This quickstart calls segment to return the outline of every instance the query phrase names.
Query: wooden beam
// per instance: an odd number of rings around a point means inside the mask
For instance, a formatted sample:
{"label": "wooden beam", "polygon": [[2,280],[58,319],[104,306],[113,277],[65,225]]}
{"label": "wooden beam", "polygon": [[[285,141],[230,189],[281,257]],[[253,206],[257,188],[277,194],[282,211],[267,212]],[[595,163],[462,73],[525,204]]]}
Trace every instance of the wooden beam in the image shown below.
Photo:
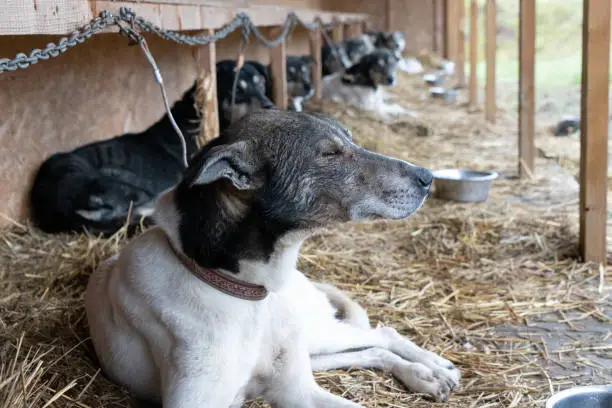
{"label": "wooden beam", "polygon": [[456,71],[457,79],[460,85],[463,86],[465,85],[465,45],[466,38],[465,27],[465,0],[461,0],[457,2],[457,24],[458,26],[456,50],[457,53],[456,58]]}
{"label": "wooden beam", "polygon": [[583,11],[582,59],[581,134],[580,184],[580,250],[584,260],[606,264],[607,191],[608,143],[609,73],[611,0],[584,0]]}
{"label": "wooden beam", "polygon": [[[217,95],[216,64],[216,46],[214,42],[208,45],[198,46],[194,51],[196,63],[198,86],[198,91],[195,98],[202,116],[201,130],[198,136],[198,145],[202,146],[219,135],[219,119]],[[211,35],[214,30],[207,30],[204,34]]]}
{"label": "wooden beam", "polygon": [[485,117],[487,121],[494,123],[497,109],[496,104],[496,29],[496,0],[486,0],[485,33],[486,43],[485,47],[486,69],[485,102]]}
{"label": "wooden beam", "polygon": [[456,0],[445,0],[445,52],[444,57],[447,59],[455,62],[458,54],[458,43],[459,21],[458,17],[459,13],[458,6],[460,1]]}
{"label": "wooden beam", "polygon": [[[279,109],[286,110],[288,101],[286,63],[286,41],[282,41],[279,46],[270,48],[270,64],[272,77],[273,99],[274,103]],[[272,27],[269,31],[269,38],[276,38],[282,29],[279,27]]]}
{"label": "wooden beam", "polygon": [[[273,26],[282,24],[290,12],[295,12],[304,22],[311,22],[319,17],[324,23],[365,21],[371,16],[361,13],[330,12],[314,9],[296,8],[291,6],[253,5],[246,6],[246,2],[237,0],[225,2],[217,1],[182,0],[160,0],[165,4],[154,4],[150,2],[132,1],[92,0],[88,1],[78,0],[62,0],[59,9],[57,0],[21,0],[2,4],[0,16],[0,35],[52,34],[57,35],[68,34],[92,20],[103,10],[108,10],[116,14],[121,7],[129,7],[138,15],[165,29],[178,31],[212,29],[218,29],[226,25],[240,12],[247,13],[256,26]],[[116,26],[106,31],[117,31]]]}
{"label": "wooden beam", "polygon": [[536,27],[535,6],[536,0],[520,0],[519,26],[519,109],[519,176],[524,177],[533,174],[535,163],[535,133],[534,124],[535,118],[534,95],[535,71],[535,39]]}
{"label": "wooden beam", "polygon": [[322,43],[322,37],[321,28],[317,27],[315,31],[310,33],[309,37],[310,47],[310,53],[314,60],[311,69],[311,75],[314,91],[314,99],[319,101],[322,97],[322,57],[321,53]]}
{"label": "wooden beam", "polygon": [[470,64],[469,89],[469,102],[472,107],[476,106],[478,103],[478,79],[477,75],[478,59],[478,33],[479,29],[478,22],[478,0],[471,0],[470,3]]}
{"label": "wooden beam", "polygon": [[445,0],[433,0],[433,17],[434,21],[433,28],[434,26],[433,39],[433,51],[441,57],[444,53],[444,37],[445,32],[444,15],[444,10]]}
{"label": "wooden beam", "polygon": [[385,31],[392,31],[392,27],[393,23],[392,21],[393,17],[393,0],[386,0],[385,3]]}

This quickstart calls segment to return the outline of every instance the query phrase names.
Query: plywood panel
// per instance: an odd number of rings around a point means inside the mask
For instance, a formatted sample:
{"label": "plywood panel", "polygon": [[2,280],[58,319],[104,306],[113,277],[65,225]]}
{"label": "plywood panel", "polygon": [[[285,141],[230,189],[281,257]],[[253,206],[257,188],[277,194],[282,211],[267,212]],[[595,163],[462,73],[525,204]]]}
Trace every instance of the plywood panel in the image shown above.
{"label": "plywood panel", "polygon": [[[27,194],[33,174],[44,158],[56,152],[68,150],[89,142],[100,140],[130,131],[142,131],[158,119],[164,112],[158,85],[154,80],[150,66],[138,46],[128,47],[126,39],[115,34],[102,34],[53,60],[45,61],[26,69],[0,75],[0,196],[4,198],[0,204],[0,213],[22,220],[26,214]],[[192,48],[148,36],[148,43],[163,75],[170,100],[174,101],[192,84],[196,76],[196,63]],[[9,55],[39,47],[56,38],[48,36],[14,37],[0,37],[0,49]],[[217,59],[236,58],[240,37],[237,33],[217,43]],[[309,54],[308,36],[304,30],[295,30],[287,46],[288,54]],[[246,57],[269,63],[268,49],[254,42],[246,49]],[[0,226],[6,222],[0,216]]]}

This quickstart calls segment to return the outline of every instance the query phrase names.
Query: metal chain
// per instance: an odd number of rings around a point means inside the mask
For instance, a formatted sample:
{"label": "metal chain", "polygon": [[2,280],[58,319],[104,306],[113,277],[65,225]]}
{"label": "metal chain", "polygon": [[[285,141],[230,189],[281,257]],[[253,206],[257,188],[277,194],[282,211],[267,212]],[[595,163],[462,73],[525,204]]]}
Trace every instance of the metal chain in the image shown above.
{"label": "metal chain", "polygon": [[326,25],[317,17],[313,23],[305,23],[293,12],[289,13],[277,38],[269,40],[262,34],[247,14],[239,13],[226,25],[212,35],[186,35],[173,31],[165,30],[146,20],[136,15],[134,11],[126,7],[121,7],[118,16],[109,11],[103,11],[89,23],[71,33],[69,37],[63,37],[56,43],[48,43],[45,49],[33,49],[29,55],[20,52],[12,59],[0,58],[0,73],[26,68],[40,61],[56,57],[79,44],[83,43],[97,33],[111,26],[118,26],[120,32],[129,36],[133,40],[133,31],[136,27],[145,32],[152,33],[164,39],[187,45],[206,45],[218,41],[241,27],[243,38],[248,38],[251,32],[261,43],[268,47],[276,47],[287,37],[297,24],[312,32],[321,26],[323,32],[335,26],[337,22]]}

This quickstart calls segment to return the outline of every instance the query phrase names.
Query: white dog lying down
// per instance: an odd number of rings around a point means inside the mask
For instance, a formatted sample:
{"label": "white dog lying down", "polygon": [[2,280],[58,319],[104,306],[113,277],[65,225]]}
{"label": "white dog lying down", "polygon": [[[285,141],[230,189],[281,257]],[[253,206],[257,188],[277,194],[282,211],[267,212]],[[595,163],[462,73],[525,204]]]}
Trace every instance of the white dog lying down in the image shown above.
{"label": "white dog lying down", "polygon": [[322,83],[323,98],[355,106],[364,110],[374,111],[378,116],[385,120],[390,119],[395,115],[410,114],[406,109],[397,104],[390,104],[385,101],[385,94],[382,87],[395,85],[398,59],[390,50],[377,50],[359,59],[358,63],[349,68],[344,72],[340,72],[324,77]]}
{"label": "white dog lying down", "polygon": [[244,400],[261,396],[277,408],[360,407],[317,386],[312,371],[352,367],[366,367],[389,371],[410,390],[428,394],[438,400],[445,400],[461,376],[452,363],[412,343],[391,328],[371,329],[365,311],[333,286],[312,283],[295,268],[301,242],[319,228],[340,222],[381,218],[401,219],[417,210],[427,196],[433,178],[429,170],[367,151],[352,143],[349,133],[331,118],[312,114],[264,110],[246,116],[196,154],[179,185],[160,197],[154,216],[158,226],[133,239],[117,256],[92,273],[86,294],[86,310],[93,344],[104,372],[139,398],[162,403],[164,408],[238,408]]}

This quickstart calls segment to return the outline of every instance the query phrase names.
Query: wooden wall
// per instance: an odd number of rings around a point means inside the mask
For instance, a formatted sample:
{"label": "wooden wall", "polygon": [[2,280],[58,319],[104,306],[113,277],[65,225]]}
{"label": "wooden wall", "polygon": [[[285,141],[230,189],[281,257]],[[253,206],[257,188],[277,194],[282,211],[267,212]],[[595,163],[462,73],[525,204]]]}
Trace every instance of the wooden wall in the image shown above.
{"label": "wooden wall", "polygon": [[[3,199],[0,209],[0,213],[17,220],[27,218],[27,196],[34,173],[44,159],[55,152],[69,150],[86,143],[111,137],[127,132],[143,131],[164,113],[158,86],[153,78],[151,69],[138,46],[127,47],[126,37],[111,33],[98,35],[56,59],[42,62],[25,70],[0,74],[0,195]],[[433,10],[429,0],[339,0],[331,2],[320,0],[283,0],[284,5],[293,4],[297,7],[318,8],[325,11],[367,13],[372,16],[373,26],[382,29],[387,25],[406,32],[410,52],[431,47],[433,35]],[[192,48],[179,45],[153,37],[148,37],[149,44],[161,70],[170,100],[176,100],[192,84],[196,74]],[[58,36],[0,36],[0,57],[13,57],[16,53],[44,47],[49,41],[57,41]],[[217,59],[236,58],[240,39],[239,33],[217,43]],[[306,32],[296,28],[288,45],[288,54],[308,54],[308,41]],[[268,50],[253,40],[247,51],[247,57],[269,63]],[[387,22],[386,6],[389,1],[400,10]],[[249,3],[274,4],[276,0],[253,0]],[[0,216],[0,226],[8,223]]]}

